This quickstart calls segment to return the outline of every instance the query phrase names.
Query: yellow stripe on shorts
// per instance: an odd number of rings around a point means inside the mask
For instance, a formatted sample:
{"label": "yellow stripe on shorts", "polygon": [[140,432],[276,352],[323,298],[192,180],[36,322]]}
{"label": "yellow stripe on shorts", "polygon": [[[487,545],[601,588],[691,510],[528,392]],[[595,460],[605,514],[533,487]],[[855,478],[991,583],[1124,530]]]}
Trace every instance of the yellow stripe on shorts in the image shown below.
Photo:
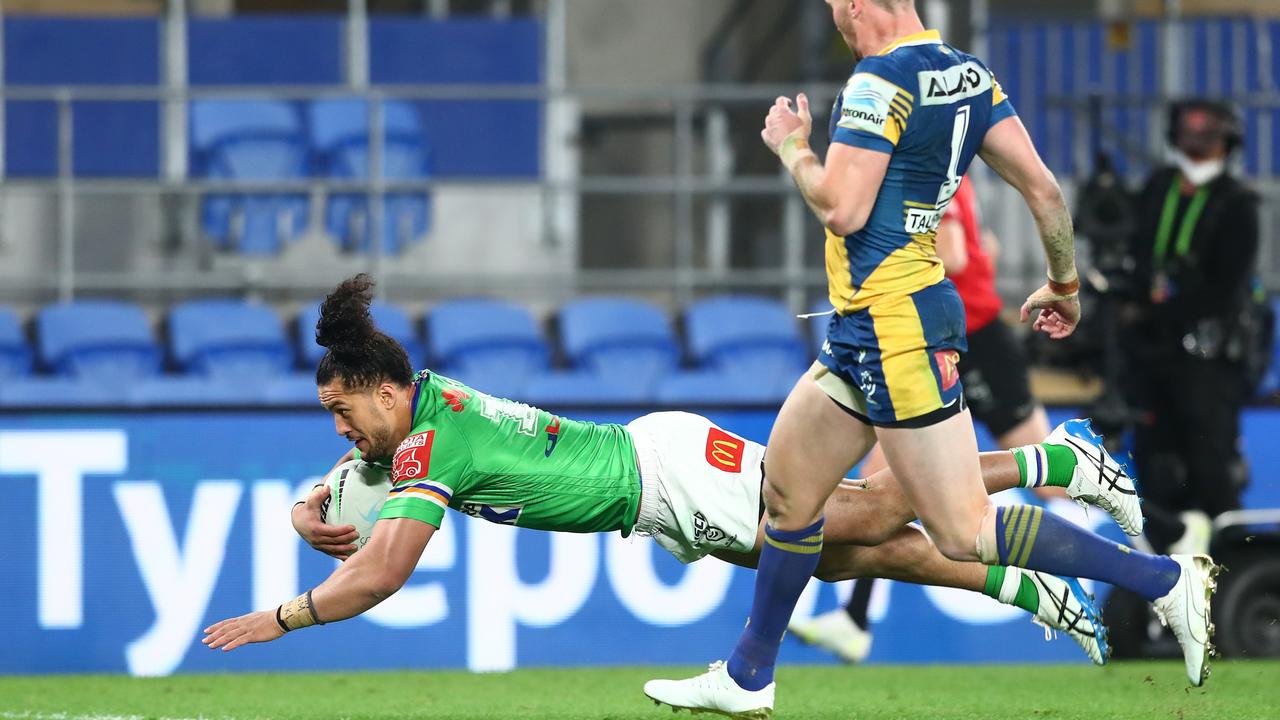
{"label": "yellow stripe on shorts", "polygon": [[933,412],[943,406],[940,390],[929,359],[923,325],[913,300],[908,296],[888,299],[872,304],[868,309],[880,350],[880,363],[896,420],[907,420]]}

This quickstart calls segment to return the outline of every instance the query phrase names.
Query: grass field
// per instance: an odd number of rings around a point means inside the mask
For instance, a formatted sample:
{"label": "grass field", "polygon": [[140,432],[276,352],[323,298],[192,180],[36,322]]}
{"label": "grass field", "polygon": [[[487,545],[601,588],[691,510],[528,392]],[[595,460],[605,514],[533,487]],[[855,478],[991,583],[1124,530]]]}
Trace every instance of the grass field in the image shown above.
{"label": "grass field", "polygon": [[[524,670],[506,674],[475,675],[455,672],[395,672],[391,673],[206,675],[136,680],[119,676],[0,677],[0,720],[140,720],[144,718],[279,719],[475,718],[646,720],[671,716],[669,707],[657,708],[639,692],[644,680],[657,676],[682,677],[696,668],[646,668]],[[1115,663],[1104,669],[1081,666],[954,666],[790,667],[780,671],[779,718],[832,719],[946,718],[984,720],[1119,720],[1161,718],[1184,720],[1216,718],[1246,720],[1280,717],[1280,662],[1220,662],[1205,689],[1186,688],[1181,663]]]}

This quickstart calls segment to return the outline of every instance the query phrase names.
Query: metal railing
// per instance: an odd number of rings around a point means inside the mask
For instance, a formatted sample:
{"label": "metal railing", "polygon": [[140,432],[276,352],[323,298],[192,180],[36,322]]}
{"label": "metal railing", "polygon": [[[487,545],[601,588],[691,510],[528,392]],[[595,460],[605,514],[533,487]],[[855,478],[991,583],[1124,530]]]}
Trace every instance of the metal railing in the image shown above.
{"label": "metal railing", "polygon": [[[7,288],[31,291],[53,291],[65,301],[80,292],[131,288],[228,290],[299,288],[307,292],[318,289],[315,280],[280,267],[266,273],[251,260],[229,270],[174,271],[163,275],[101,272],[76,267],[77,204],[86,196],[123,194],[197,197],[208,194],[300,194],[365,193],[369,197],[372,250],[365,259],[370,270],[398,284],[463,289],[479,285],[530,288],[562,286],[669,290],[675,302],[684,302],[699,290],[728,285],[786,292],[799,307],[810,290],[826,282],[818,268],[803,268],[803,244],[814,241],[802,225],[806,212],[790,181],[782,175],[734,175],[723,166],[698,173],[693,159],[706,144],[727,142],[723,129],[701,138],[696,128],[702,117],[732,106],[766,107],[778,94],[795,94],[796,87],[722,85],[626,88],[605,87],[487,86],[379,86],[356,90],[348,86],[260,87],[100,87],[96,86],[10,87],[0,90],[0,101],[53,101],[57,119],[57,175],[51,178],[6,178],[0,193],[44,192],[56,198],[57,270],[53,277],[0,272]],[[674,267],[581,271],[515,278],[452,272],[405,277],[382,252],[382,204],[388,192],[421,192],[475,184],[491,187],[537,187],[548,204],[560,196],[623,195],[658,195],[672,198]],[[313,100],[333,97],[364,99],[369,107],[369,165],[366,179],[314,178],[272,181],[255,181],[159,176],[152,178],[87,178],[75,176],[75,104],[84,101],[135,101],[184,104],[205,99]],[[432,177],[419,180],[394,180],[383,177],[383,105],[389,100],[533,100],[541,102],[608,103],[670,114],[674,172],[654,175],[597,175],[519,180],[466,180]],[[749,270],[699,269],[695,260],[695,197],[776,197],[795,207],[785,213],[776,232],[788,247],[786,267]],[[835,96],[836,85],[806,88],[814,97]],[[161,157],[174,152],[164,128],[160,129]],[[560,150],[549,146],[544,132],[541,151],[543,159]]]}

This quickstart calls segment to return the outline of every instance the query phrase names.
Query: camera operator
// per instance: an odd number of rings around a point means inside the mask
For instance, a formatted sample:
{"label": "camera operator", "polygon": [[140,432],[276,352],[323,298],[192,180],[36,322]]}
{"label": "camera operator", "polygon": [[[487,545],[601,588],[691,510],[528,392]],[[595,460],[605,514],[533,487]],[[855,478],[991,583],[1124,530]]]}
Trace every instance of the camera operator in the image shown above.
{"label": "camera operator", "polygon": [[1176,165],[1153,171],[1137,200],[1135,231],[1132,238],[1133,273],[1125,333],[1132,388],[1142,413],[1135,436],[1135,458],[1148,508],[1147,536],[1161,552],[1175,544],[1183,551],[1204,552],[1211,530],[1209,518],[1238,507],[1249,471],[1239,451],[1239,416],[1248,392],[1246,363],[1250,349],[1250,292],[1259,242],[1258,197],[1230,173],[1227,162],[1242,140],[1238,118],[1228,104],[1192,99],[1175,104],[1170,111],[1168,136]]}

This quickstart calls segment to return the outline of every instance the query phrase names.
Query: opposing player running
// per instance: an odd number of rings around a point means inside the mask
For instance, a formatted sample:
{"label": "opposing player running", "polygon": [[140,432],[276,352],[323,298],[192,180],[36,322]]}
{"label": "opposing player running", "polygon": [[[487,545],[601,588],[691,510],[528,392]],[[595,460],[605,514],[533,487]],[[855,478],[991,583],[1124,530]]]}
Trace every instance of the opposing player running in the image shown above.
{"label": "opposing player running", "polygon": [[769,440],[764,494],[768,520],[748,622],[727,662],[715,662],[706,674],[684,681],[654,681],[645,685],[646,695],[673,706],[751,717],[769,717],[774,704],[774,666],[785,629],[799,595],[816,566],[824,541],[823,511],[827,498],[854,464],[879,440],[899,485],[937,547],[950,559],[1019,566],[1065,576],[1089,577],[1138,588],[1182,644],[1189,681],[1198,686],[1206,677],[1212,627],[1207,616],[1215,566],[1207,556],[1159,557],[1133,552],[1029,505],[994,509],[983,489],[973,426],[963,401],[957,361],[965,346],[964,309],[933,248],[936,228],[972,159],[978,154],[1023,195],[1037,223],[1048,260],[1048,283],[1027,299],[1022,316],[1038,310],[1033,328],[1058,340],[1072,334],[1080,316],[1071,219],[1056,180],[1042,162],[1004,93],[981,61],[942,42],[936,31],[925,31],[912,0],[828,0],[835,25],[859,61],[834,108],[830,145],[825,162],[808,148],[811,120],[807,97],[779,98],[769,112],[761,136],[790,172],[808,205],[826,227],[826,263],[834,315],[818,362],[796,385],[782,408]]}
{"label": "opposing player running", "polygon": [[[316,340],[329,348],[316,371],[320,401],[335,417],[337,431],[356,444],[352,454],[388,466],[395,484],[368,543],[319,587],[277,608],[221,622],[207,629],[206,645],[227,648],[276,639],[291,629],[358,616],[398,590],[409,576],[448,507],[496,523],[563,532],[619,532],[649,535],[684,563],[712,554],[740,565],[753,566],[759,550],[761,465],[766,449],[717,428],[704,418],[686,413],[660,413],[640,418],[626,427],[578,422],[484,394],[427,371],[414,373],[400,344],[375,329],[368,313],[371,282],[361,275],[340,285],[323,303]],[[1072,579],[944,559],[922,533],[905,525],[913,517],[890,472],[842,488],[828,503],[831,539],[815,572],[828,581],[868,575],[975,590],[1030,611],[1041,624],[1069,633],[1098,664],[1106,659],[1105,634],[1090,599]],[[319,507],[326,490],[320,489],[293,510],[294,526],[311,545],[340,558],[353,551],[354,528],[321,525]],[[1093,440],[1082,437],[1078,453],[1060,461],[1080,479],[1070,491],[1091,498],[1101,468],[1114,475],[1117,466]],[[1019,485],[1024,475],[1011,453],[995,453],[982,458],[993,492]],[[1109,488],[1106,493],[1120,503],[1134,503],[1133,497]]]}
{"label": "opposing player running", "polygon": [[[1052,436],[1046,411],[1032,396],[1026,356],[1009,326],[999,318],[1002,301],[996,290],[994,262],[987,248],[994,246],[994,236],[981,227],[978,203],[970,178],[966,175],[947,207],[935,237],[936,250],[948,278],[953,281],[965,309],[967,348],[958,367],[965,400],[974,419],[985,425],[1000,449],[1011,450],[1029,469],[1028,486],[1043,500],[1064,497],[1063,489],[1072,481],[1071,475],[1038,473],[1040,454],[1071,453],[1065,424]],[[832,652],[846,662],[861,662],[870,652],[873,638],[868,612],[874,578],[858,580],[846,605],[810,618],[792,617],[788,628],[794,638]],[[869,475],[888,466],[878,444],[861,464],[861,474]]]}

